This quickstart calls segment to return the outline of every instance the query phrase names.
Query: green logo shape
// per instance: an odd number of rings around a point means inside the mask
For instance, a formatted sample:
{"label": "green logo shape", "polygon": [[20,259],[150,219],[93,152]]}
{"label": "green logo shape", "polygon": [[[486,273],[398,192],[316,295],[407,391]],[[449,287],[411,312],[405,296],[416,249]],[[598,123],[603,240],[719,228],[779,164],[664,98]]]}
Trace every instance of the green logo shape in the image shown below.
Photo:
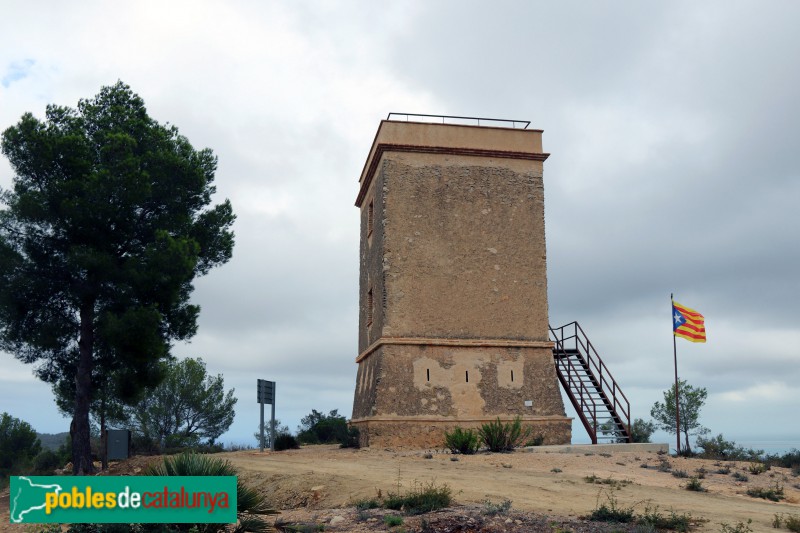
{"label": "green logo shape", "polygon": [[111,476],[89,477],[55,476],[15,476],[10,478],[10,523],[235,523],[237,506],[236,476]]}

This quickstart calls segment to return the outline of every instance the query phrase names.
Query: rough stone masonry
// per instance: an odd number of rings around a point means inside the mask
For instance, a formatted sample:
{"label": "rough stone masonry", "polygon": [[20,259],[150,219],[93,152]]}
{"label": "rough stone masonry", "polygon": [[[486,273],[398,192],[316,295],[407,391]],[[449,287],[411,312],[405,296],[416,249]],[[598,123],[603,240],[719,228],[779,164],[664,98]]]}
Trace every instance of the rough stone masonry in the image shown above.
{"label": "rough stone masonry", "polygon": [[548,335],[548,316],[543,181],[543,163],[549,154],[542,153],[541,130],[536,130],[382,120],[360,178],[360,189],[356,203],[361,212],[358,372],[351,423],[360,429],[363,446],[442,448],[447,429],[477,427],[492,420],[511,421],[518,415],[546,445],[570,443],[571,419],[565,416]]}

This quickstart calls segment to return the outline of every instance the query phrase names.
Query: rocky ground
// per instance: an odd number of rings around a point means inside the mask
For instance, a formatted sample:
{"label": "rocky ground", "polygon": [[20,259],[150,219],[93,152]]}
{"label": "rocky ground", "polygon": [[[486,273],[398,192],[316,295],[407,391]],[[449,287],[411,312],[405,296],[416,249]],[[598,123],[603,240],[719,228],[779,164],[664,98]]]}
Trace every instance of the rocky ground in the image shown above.
{"label": "rocky ground", "polygon": [[[750,472],[751,464],[670,457],[652,452],[595,453],[589,450],[576,453],[541,453],[481,454],[459,457],[437,450],[406,451],[387,449],[341,449],[331,446],[313,446],[284,452],[241,451],[216,455],[233,463],[243,480],[259,489],[274,508],[282,512],[271,521],[285,530],[347,532],[390,531],[401,532],[540,532],[637,531],[636,526],[591,522],[581,519],[603,504],[632,509],[638,515],[655,511],[663,515],[691,515],[697,531],[722,531],[724,523],[735,528],[740,522],[754,531],[776,531],[772,526],[775,515],[800,517],[800,479],[787,469],[777,468],[756,475]],[[428,484],[451,488],[454,504],[445,510],[412,517],[383,509],[357,510],[356,503],[369,499],[380,499],[393,492],[402,494]],[[110,474],[138,475],[152,458],[137,458],[113,465]],[[775,503],[746,495],[748,488],[782,489],[784,500]],[[0,496],[0,528],[23,532],[31,529],[8,524],[8,490]],[[702,493],[686,490],[691,476],[701,476]],[[506,500],[511,500],[510,510],[497,512]],[[402,524],[390,526],[391,520]]]}

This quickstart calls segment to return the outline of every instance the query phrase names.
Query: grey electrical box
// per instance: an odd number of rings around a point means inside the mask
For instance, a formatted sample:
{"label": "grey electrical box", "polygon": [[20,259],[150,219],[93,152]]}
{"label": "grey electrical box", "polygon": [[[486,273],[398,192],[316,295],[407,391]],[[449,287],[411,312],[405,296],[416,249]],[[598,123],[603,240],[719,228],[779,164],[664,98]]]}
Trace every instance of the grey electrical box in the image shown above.
{"label": "grey electrical box", "polygon": [[107,460],[123,460],[129,457],[130,430],[107,430],[106,434],[107,452]]}

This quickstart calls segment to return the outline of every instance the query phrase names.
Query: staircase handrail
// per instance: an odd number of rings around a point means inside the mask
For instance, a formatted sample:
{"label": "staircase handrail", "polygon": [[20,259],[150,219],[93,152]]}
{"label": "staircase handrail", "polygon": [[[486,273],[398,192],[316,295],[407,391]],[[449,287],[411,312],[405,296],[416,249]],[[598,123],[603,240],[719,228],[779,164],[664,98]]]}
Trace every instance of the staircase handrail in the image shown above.
{"label": "staircase handrail", "polygon": [[[599,355],[581,327],[576,320],[574,323],[576,328],[576,341],[580,341],[584,348],[590,365],[594,366],[598,372],[600,380],[612,391],[611,395],[614,400],[614,407],[620,407],[627,421],[628,431],[630,435],[630,403],[624,393],[618,386],[616,381]],[[618,399],[617,392],[625,402],[624,406]],[[581,331],[582,339],[577,336],[577,331]],[[611,384],[606,379],[606,375],[611,380]],[[585,340],[585,345],[582,341]]]}
{"label": "staircase handrail", "polygon": [[[573,321],[557,328],[548,327],[555,341],[556,349],[560,352],[566,354],[566,341],[575,338],[575,349],[585,355],[589,367],[597,370],[595,378],[600,380],[600,388],[610,389],[613,412],[619,408],[619,412],[626,418],[619,421],[625,425],[629,437],[631,435],[630,426],[630,403],[623,391],[619,388],[616,381],[577,321]],[[575,331],[570,335],[565,335],[565,329],[571,328]],[[560,331],[560,335],[556,333],[556,329]],[[624,403],[620,401],[620,396]]]}
{"label": "staircase handrail", "polygon": [[[570,359],[566,358],[556,363],[564,366],[568,366],[568,370],[566,374],[569,385],[578,384],[580,402],[575,407],[580,409],[584,413],[586,413],[585,407],[591,407],[590,410],[594,424],[593,428],[586,427],[594,443],[597,439],[597,404],[591,395],[590,391],[585,385],[583,381],[579,379],[573,379],[573,375],[579,378],[580,374]],[[585,401],[587,397],[591,402],[591,406]],[[570,385],[570,390],[573,390]],[[560,350],[563,352],[563,348]]]}

